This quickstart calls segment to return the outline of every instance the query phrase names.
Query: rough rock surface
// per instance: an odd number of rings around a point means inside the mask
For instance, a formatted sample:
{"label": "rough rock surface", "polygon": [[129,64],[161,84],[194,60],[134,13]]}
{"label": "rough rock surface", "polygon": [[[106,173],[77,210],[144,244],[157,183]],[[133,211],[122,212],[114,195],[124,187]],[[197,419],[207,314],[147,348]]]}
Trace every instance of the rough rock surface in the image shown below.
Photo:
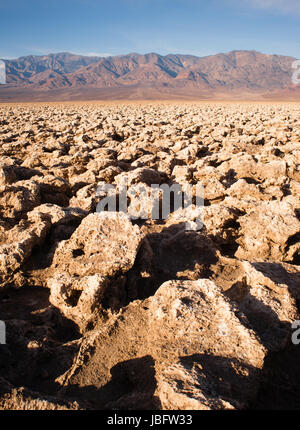
{"label": "rough rock surface", "polygon": [[78,324],[83,323],[87,324],[89,317],[94,312],[96,307],[104,303],[113,308],[126,304],[124,300],[125,293],[121,276],[132,268],[143,237],[137,226],[133,226],[127,216],[121,212],[119,213],[102,212],[88,215],[81,223],[69,240],[60,242],[54,254],[52,267],[53,277],[48,277],[47,286],[51,289],[50,302],[61,310],[66,316],[74,319]]}
{"label": "rough rock surface", "polygon": [[[300,283],[300,145],[299,106],[295,104],[152,104],[115,105],[1,105],[0,112],[5,121],[0,121],[0,320],[6,323],[6,344],[0,344],[0,409],[199,409],[300,408],[299,347],[291,343],[293,322],[299,319]],[[176,208],[173,200],[166,216],[160,210],[157,218],[148,207],[143,218],[134,198],[140,196],[139,205],[145,208],[152,185],[178,186],[197,193],[199,183],[204,187],[203,208],[185,210]],[[95,212],[99,205],[118,193],[124,180],[136,192],[127,196],[128,214],[119,211],[119,202],[112,211]],[[163,195],[157,191],[158,208],[162,209]]]}

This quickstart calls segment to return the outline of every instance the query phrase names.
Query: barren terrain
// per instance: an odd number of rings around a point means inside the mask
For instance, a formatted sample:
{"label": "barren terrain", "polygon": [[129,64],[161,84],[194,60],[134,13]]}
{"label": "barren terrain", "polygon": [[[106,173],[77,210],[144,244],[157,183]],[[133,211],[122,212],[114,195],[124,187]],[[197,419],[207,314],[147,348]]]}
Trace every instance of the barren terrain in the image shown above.
{"label": "barren terrain", "polygon": [[294,70],[292,66],[296,58],[282,55],[271,55],[253,51],[235,51],[202,57],[190,55],[160,55],[152,52],[144,55],[134,53],[108,57],[92,57],[63,53],[35,56],[27,56],[5,61],[6,69],[6,85],[0,85],[0,102],[26,101],[105,100],[123,99],[128,100],[172,100],[176,99],[193,100],[281,100],[300,101],[300,87],[292,82]]}
{"label": "barren terrain", "polygon": [[[0,345],[0,409],[201,409],[300,408],[300,347],[292,344],[292,323],[299,319],[300,275],[300,105],[289,103],[149,103],[0,104],[0,319],[6,323],[6,344]],[[119,184],[125,176],[131,184],[179,184],[183,187],[200,183],[204,185],[203,229],[188,232],[180,210],[163,219],[134,220],[122,213],[96,212],[97,204],[105,197],[97,193],[97,184]]]}

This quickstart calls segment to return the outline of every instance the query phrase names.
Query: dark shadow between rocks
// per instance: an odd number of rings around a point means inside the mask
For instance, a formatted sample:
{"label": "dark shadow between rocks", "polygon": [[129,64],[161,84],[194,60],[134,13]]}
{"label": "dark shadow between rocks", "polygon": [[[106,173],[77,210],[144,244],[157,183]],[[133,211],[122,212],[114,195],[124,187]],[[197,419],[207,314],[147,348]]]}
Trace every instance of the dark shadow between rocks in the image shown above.
{"label": "dark shadow between rocks", "polygon": [[[245,297],[238,299],[239,307],[243,314],[235,313],[246,327],[247,323],[244,318],[244,314],[249,322],[249,328],[253,329],[258,336],[261,342],[269,351],[266,356],[263,369],[261,375],[261,381],[258,394],[250,405],[250,409],[270,409],[277,410],[300,409],[300,372],[299,368],[300,354],[300,345],[293,345],[291,340],[292,330],[290,322],[280,321],[275,312],[268,306],[251,295],[246,293]],[[252,265],[265,276],[270,278],[275,283],[280,284],[285,283],[288,287],[289,293],[294,297],[299,308],[299,298],[300,276],[300,272],[295,272],[289,271],[279,263],[263,262],[253,262]],[[237,299],[230,289],[225,293],[233,300]]]}
{"label": "dark shadow between rocks", "polygon": [[238,306],[234,313],[244,326],[254,331],[263,345],[269,350],[279,350],[287,344],[291,329],[290,322],[280,321],[277,315],[270,306],[265,305],[262,301],[250,294],[248,289],[245,288],[244,292],[241,296],[241,287],[239,284],[236,290],[234,285],[228,290],[224,294],[239,305]]}
{"label": "dark shadow between rocks", "polygon": [[300,345],[294,345],[290,342],[286,349],[282,351],[271,353],[266,357],[264,367],[262,374],[262,380],[258,394],[255,400],[250,406],[251,409],[260,410],[300,410],[300,368],[299,364],[300,360]]}
{"label": "dark shadow between rocks", "polygon": [[300,271],[295,270],[295,272],[289,271],[280,263],[266,262],[253,262],[252,265],[257,270],[261,272],[265,276],[271,279],[274,283],[281,284],[286,284],[291,295],[293,297],[298,300],[300,288]]}
{"label": "dark shadow between rocks", "polygon": [[231,187],[238,179],[236,177],[237,174],[235,170],[233,169],[229,169],[226,174],[222,177],[220,179],[221,184],[226,188],[226,189]]}
{"label": "dark shadow between rocks", "polygon": [[50,267],[52,263],[54,254],[57,247],[61,241],[68,240],[79,226],[82,220],[78,219],[70,222],[66,224],[55,225],[51,226],[50,230],[45,240],[41,246],[37,246],[33,248],[31,255],[25,263],[21,269],[25,272],[31,272],[37,270],[37,271],[46,269]]}
{"label": "dark shadow between rocks", "polygon": [[141,246],[134,265],[132,269],[126,274],[127,280],[127,297],[128,303],[133,300],[140,299],[144,299],[155,294],[156,290],[165,282],[169,280],[179,279],[184,280],[195,280],[207,277],[210,265],[215,264],[218,260],[215,246],[209,237],[201,231],[186,231],[186,224],[182,222],[160,229],[160,231],[147,234]]}
{"label": "dark shadow between rocks", "polygon": [[63,316],[60,311],[49,304],[49,291],[39,287],[29,288],[25,287],[19,290],[9,289],[0,294],[0,319],[6,323],[6,343],[0,350],[0,372],[15,387],[24,387],[42,394],[53,394],[57,391],[58,385],[54,380],[69,369],[79,346],[78,342],[81,337],[75,324]]}
{"label": "dark shadow between rocks", "polygon": [[211,355],[207,354],[196,354],[180,358],[180,362],[188,372],[193,372],[198,381],[199,387],[208,399],[209,404],[212,409],[216,409],[224,407],[217,397],[221,397],[230,403],[238,409],[243,409],[256,397],[259,385],[259,381],[261,370],[253,366],[245,364],[237,359]]}
{"label": "dark shadow between rocks", "polygon": [[[290,237],[286,243],[285,251],[286,253],[288,252],[290,247],[300,242],[300,232],[298,232]],[[290,264],[299,265],[300,265],[300,251],[296,251],[294,255],[293,256],[291,261],[289,261]]]}

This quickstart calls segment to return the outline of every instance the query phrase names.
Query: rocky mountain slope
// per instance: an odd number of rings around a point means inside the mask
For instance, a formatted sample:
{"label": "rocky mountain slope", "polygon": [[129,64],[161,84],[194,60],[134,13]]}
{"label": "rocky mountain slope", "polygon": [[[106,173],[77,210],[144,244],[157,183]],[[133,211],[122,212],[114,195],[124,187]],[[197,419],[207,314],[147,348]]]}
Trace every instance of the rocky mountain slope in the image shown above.
{"label": "rocky mountain slope", "polygon": [[291,91],[293,87],[291,78],[293,71],[291,66],[295,58],[277,55],[268,55],[253,51],[232,51],[232,52],[204,57],[198,57],[186,55],[168,55],[164,56],[153,53],[144,55],[134,54],[104,58],[94,57],[87,57],[64,53],[41,56],[30,56],[6,61],[7,77],[7,85],[0,86],[0,97],[4,98],[18,94],[29,89],[34,91],[41,90],[75,91],[78,97],[83,98],[88,89],[122,89],[129,97],[132,89],[139,89],[141,99],[141,90],[145,90],[149,97],[154,90],[175,95],[198,96],[207,93],[212,95],[223,92],[229,94],[239,94],[246,92],[258,95],[264,93],[275,93],[279,91]]}
{"label": "rocky mountain slope", "polygon": [[[0,409],[201,409],[300,408],[299,346],[292,345],[293,322],[299,320],[300,278],[300,132],[298,105],[212,104],[28,105],[0,106],[0,319],[6,323],[7,345],[0,345]],[[204,187],[203,227],[198,230],[186,230],[186,221],[193,223],[200,213],[174,210],[165,218],[137,218],[118,212],[96,212],[97,207],[107,196],[99,186],[121,184],[125,177],[128,184],[148,190],[152,184],[175,184],[194,189],[200,182]],[[127,204],[133,205],[132,194]],[[141,206],[147,204],[141,196]]]}

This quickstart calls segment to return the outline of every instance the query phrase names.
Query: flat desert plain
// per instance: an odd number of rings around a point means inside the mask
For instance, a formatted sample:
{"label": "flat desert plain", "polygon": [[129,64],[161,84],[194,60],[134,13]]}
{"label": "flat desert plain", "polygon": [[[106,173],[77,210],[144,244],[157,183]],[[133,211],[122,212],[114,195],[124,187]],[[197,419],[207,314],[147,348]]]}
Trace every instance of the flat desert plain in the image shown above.
{"label": "flat desert plain", "polygon": [[[300,348],[296,322],[300,319],[300,105],[296,103],[217,103],[151,102],[0,104],[0,370],[0,409],[163,409],[168,410],[203,409],[300,408]],[[137,192],[126,197],[130,209],[137,200],[142,208],[147,206],[145,195],[137,190],[152,190],[153,184],[194,190],[200,183],[204,190],[203,205],[190,211],[170,206],[170,213],[165,217],[141,217],[118,211],[96,210],[124,181]],[[192,228],[201,214],[202,228]]]}

